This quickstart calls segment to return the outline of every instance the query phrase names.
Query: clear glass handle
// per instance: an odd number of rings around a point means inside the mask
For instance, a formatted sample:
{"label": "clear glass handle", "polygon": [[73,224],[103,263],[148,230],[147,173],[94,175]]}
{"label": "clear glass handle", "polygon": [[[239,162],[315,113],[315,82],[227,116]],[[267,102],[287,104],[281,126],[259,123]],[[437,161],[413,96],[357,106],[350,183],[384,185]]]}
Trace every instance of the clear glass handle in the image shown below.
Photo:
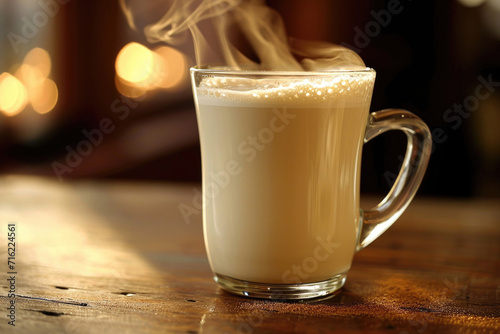
{"label": "clear glass handle", "polygon": [[388,109],[371,113],[368,122],[364,140],[365,143],[377,136],[390,130],[401,130],[407,135],[407,148],[400,172],[392,188],[385,198],[373,209],[362,212],[362,224],[357,246],[358,251],[364,248],[391,226],[401,215],[411,202],[422,180],[431,154],[432,142],[431,134],[426,124],[419,118],[410,112],[399,109]]}

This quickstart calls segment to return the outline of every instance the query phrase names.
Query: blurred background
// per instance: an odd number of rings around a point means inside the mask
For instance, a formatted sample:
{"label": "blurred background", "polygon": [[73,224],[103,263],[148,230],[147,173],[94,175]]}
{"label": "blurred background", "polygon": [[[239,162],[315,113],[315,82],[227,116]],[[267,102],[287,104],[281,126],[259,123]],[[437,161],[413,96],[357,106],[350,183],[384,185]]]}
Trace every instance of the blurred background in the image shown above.
{"label": "blurred background", "polygon": [[[196,120],[187,69],[195,63],[191,44],[172,45],[148,43],[141,30],[132,30],[117,1],[75,0],[0,0],[0,172],[51,176],[64,180],[87,178],[197,182],[201,181],[201,165]],[[388,1],[268,0],[267,4],[282,14],[289,36],[309,40],[320,40],[344,45],[358,52],[367,65],[378,71],[371,111],[392,107],[408,109],[422,118],[433,132],[434,146],[430,164],[419,194],[429,196],[500,197],[500,117],[500,0]],[[406,145],[406,139],[402,133],[391,133],[380,137],[365,145],[362,172],[362,191],[366,193],[385,193],[395,179]],[[169,9],[167,1],[151,0],[139,4],[136,14],[139,25],[157,21]]]}

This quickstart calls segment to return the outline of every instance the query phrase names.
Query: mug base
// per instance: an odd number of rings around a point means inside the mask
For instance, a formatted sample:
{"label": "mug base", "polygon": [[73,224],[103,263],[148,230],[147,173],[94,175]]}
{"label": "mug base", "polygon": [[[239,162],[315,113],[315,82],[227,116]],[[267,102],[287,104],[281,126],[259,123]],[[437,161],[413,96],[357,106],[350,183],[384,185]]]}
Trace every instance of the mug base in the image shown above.
{"label": "mug base", "polygon": [[223,275],[215,273],[214,279],[222,289],[234,294],[254,298],[280,300],[300,300],[324,297],[329,295],[340,289],[344,285],[346,278],[346,274],[339,274],[330,279],[318,282],[308,283],[286,284],[276,284],[249,282],[236,279]]}

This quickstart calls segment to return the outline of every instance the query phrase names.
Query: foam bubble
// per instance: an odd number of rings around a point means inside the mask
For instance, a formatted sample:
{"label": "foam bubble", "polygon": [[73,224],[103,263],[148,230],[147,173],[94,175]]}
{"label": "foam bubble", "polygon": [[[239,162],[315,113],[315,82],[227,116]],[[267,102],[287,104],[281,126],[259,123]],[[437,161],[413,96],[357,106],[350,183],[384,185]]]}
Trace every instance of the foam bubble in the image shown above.
{"label": "foam bubble", "polygon": [[228,104],[243,103],[251,105],[275,104],[280,105],[298,105],[346,101],[370,101],[375,75],[373,71],[366,72],[347,72],[343,74],[331,74],[290,77],[269,77],[252,79],[248,78],[234,77],[207,76],[203,78],[196,88],[198,100],[204,104]]}

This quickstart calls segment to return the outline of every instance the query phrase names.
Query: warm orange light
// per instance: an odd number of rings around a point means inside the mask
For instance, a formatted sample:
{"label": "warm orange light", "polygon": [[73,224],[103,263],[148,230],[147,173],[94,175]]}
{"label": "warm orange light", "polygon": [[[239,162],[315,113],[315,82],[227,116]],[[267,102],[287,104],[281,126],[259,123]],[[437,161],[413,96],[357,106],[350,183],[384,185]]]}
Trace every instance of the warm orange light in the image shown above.
{"label": "warm orange light", "polygon": [[157,66],[163,70],[158,74],[162,76],[159,81],[158,86],[162,88],[171,88],[177,85],[182,82],[185,78],[188,71],[186,58],[183,53],[173,48],[165,46],[163,46],[154,50],[160,57],[161,62],[161,66]]}
{"label": "warm orange light", "polygon": [[160,88],[168,89],[179,85],[186,77],[188,71],[186,57],[179,51],[173,48],[164,46],[158,48],[153,51],[145,46],[135,42],[133,42],[124,46],[119,53],[116,60],[115,65],[116,72],[115,83],[117,89],[122,95],[133,98],[140,97],[148,91]]}
{"label": "warm orange light", "polygon": [[46,78],[50,75],[51,69],[51,60],[50,56],[46,50],[37,47],[29,51],[25,57],[23,64],[28,65],[39,70],[42,76]]}
{"label": "warm orange light", "polygon": [[39,68],[26,64],[22,64],[15,73],[16,78],[17,78],[30,90],[31,88],[35,89],[38,84],[46,78],[44,74]]}
{"label": "warm orange light", "polygon": [[31,103],[35,111],[41,114],[45,114],[52,110],[55,106],[58,100],[58,90],[56,85],[53,80],[48,79],[44,79],[41,83],[34,95],[30,96]]}
{"label": "warm orange light", "polygon": [[124,46],[118,54],[115,64],[116,73],[121,79],[135,85],[148,85],[151,80],[151,76],[154,70],[155,64],[155,56],[151,50],[144,46],[138,43],[133,42]]}
{"label": "warm orange light", "polygon": [[28,101],[27,93],[26,89],[22,83],[15,77],[8,73],[2,73],[0,76],[0,109],[5,115],[10,116],[14,116],[21,112],[25,108]]}
{"label": "warm orange light", "polygon": [[118,92],[124,96],[131,98],[136,98],[140,97],[146,93],[146,89],[144,87],[136,86],[131,85],[124,81],[117,75],[115,77],[115,84],[118,91]]}
{"label": "warm orange light", "polygon": [[32,106],[35,111],[41,114],[47,113],[53,109],[57,103],[58,99],[58,88],[54,81],[48,78],[51,71],[51,59],[47,51],[40,48],[34,48],[25,56],[23,64],[15,71],[15,77],[21,82],[25,89],[27,100]]}

